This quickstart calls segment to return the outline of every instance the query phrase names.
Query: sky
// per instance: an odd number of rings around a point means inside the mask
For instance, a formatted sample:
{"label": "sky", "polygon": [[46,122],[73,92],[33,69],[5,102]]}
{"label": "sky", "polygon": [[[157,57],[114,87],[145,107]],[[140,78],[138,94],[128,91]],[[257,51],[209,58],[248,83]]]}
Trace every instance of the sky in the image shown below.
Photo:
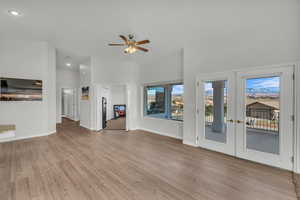
{"label": "sky", "polygon": [[[280,77],[276,76],[276,77],[256,78],[246,80],[246,89],[247,93],[279,93],[280,87]],[[182,85],[173,85],[172,90],[172,94],[174,95],[183,94],[184,90],[184,86]],[[152,89],[154,90],[148,90],[148,95],[155,95],[156,91],[160,92],[164,92],[164,88],[160,87],[156,87]],[[211,82],[207,82],[205,85],[205,92],[209,94],[210,93],[212,93],[212,86]]]}
{"label": "sky", "polygon": [[[246,89],[247,93],[279,93],[280,89],[280,77],[277,76],[275,77],[258,78],[248,79],[246,81]],[[205,92],[207,95],[211,95],[213,91],[212,84],[212,82],[206,82],[205,85]]]}
{"label": "sky", "polygon": [[[212,95],[213,93],[212,82],[214,81],[208,81],[210,82],[205,82],[204,87],[205,87],[205,91],[206,95]],[[228,80],[223,80],[225,81],[225,85],[224,90],[226,95],[227,81]]]}
{"label": "sky", "polygon": [[164,92],[164,88],[162,87],[152,87],[147,90],[147,95],[149,95],[153,96],[157,93],[155,92]]}
{"label": "sky", "polygon": [[277,76],[275,77],[260,78],[248,79],[246,81],[246,89],[248,93],[253,93],[257,92],[262,93],[278,93],[280,89],[280,77]]}
{"label": "sky", "polygon": [[172,89],[172,94],[183,94],[184,90],[184,86],[182,85],[174,85]]}
{"label": "sky", "polygon": [[[174,95],[183,94],[184,90],[184,86],[182,85],[173,85],[172,90],[172,95]],[[164,92],[164,88],[160,87],[155,87],[150,90],[148,90],[148,95],[155,95],[156,92]]]}

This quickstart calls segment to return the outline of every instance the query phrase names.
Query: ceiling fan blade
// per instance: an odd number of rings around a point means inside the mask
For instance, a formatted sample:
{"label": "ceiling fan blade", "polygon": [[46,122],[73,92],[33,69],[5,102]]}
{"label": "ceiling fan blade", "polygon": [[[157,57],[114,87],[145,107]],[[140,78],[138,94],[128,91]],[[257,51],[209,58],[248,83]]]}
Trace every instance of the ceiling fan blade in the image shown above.
{"label": "ceiling fan blade", "polygon": [[110,46],[125,46],[125,44],[107,44]]}
{"label": "ceiling fan blade", "polygon": [[121,35],[119,36],[124,40],[126,44],[128,44],[128,40],[125,36]]}
{"label": "ceiling fan blade", "polygon": [[148,40],[144,40],[142,41],[137,42],[134,44],[138,45],[150,43],[150,41]]}
{"label": "ceiling fan blade", "polygon": [[137,46],[135,46],[135,48],[142,51],[146,52],[150,51],[148,49]]}

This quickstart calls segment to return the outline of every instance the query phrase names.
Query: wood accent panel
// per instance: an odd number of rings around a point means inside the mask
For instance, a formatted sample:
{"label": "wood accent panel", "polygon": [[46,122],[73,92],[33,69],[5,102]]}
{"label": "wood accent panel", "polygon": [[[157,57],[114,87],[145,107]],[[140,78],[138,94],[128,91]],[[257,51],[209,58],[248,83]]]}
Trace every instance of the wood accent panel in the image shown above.
{"label": "wood accent panel", "polygon": [[296,200],[296,195],[292,176],[290,172],[239,159],[202,149],[184,145],[178,140],[142,131],[103,131],[99,133],[89,131],[68,120],[64,120],[63,124],[58,126],[58,133],[49,136],[0,144],[0,199],[7,200],[83,200],[87,199],[98,200],[222,200]]}

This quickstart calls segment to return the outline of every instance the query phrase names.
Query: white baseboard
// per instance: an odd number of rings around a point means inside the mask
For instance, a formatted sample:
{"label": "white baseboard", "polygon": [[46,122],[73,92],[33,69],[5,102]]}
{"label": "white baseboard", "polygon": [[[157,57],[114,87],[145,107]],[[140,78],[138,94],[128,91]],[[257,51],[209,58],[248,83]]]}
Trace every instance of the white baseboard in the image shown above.
{"label": "white baseboard", "polygon": [[182,140],[183,138],[169,134],[170,133],[165,133],[149,129],[143,128],[138,128],[138,130],[141,130],[156,134],[169,137]]}
{"label": "white baseboard", "polygon": [[86,126],[82,124],[78,125],[89,130],[93,130],[91,128]]}
{"label": "white baseboard", "polygon": [[0,143],[6,142],[10,142],[15,141],[29,139],[39,137],[48,136],[52,134],[56,133],[56,130],[52,130],[54,131],[49,131],[51,132],[35,135],[26,136],[20,137],[16,137],[10,138],[0,139]]}
{"label": "white baseboard", "polygon": [[193,142],[183,140],[183,144],[190,146],[197,147],[199,146],[197,145]]}

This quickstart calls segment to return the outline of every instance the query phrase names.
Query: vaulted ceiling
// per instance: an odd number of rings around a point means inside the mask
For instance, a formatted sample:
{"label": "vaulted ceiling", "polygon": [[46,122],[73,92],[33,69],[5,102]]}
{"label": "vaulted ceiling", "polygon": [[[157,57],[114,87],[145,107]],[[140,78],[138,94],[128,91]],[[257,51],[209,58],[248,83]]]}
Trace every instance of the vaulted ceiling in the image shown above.
{"label": "vaulted ceiling", "polygon": [[[220,46],[227,47],[243,45],[246,41],[250,39],[259,44],[263,41],[272,42],[279,38],[286,39],[289,33],[293,38],[295,31],[288,31],[293,27],[300,25],[295,24],[295,19],[299,17],[300,2],[296,0],[191,0],[75,0],[0,0],[0,37],[33,40],[45,40],[51,42],[58,48],[83,56],[102,55],[114,59],[134,59],[140,62],[147,62],[171,53],[190,44],[197,46],[202,50],[212,46],[216,48]],[[119,34],[126,34],[133,33],[138,40],[147,39],[151,40],[150,44],[146,46],[151,51],[146,54],[142,52],[132,55],[124,55],[119,47],[109,47],[107,43],[120,41]],[[15,18],[7,14],[8,9],[16,9],[23,13],[23,17]]]}

